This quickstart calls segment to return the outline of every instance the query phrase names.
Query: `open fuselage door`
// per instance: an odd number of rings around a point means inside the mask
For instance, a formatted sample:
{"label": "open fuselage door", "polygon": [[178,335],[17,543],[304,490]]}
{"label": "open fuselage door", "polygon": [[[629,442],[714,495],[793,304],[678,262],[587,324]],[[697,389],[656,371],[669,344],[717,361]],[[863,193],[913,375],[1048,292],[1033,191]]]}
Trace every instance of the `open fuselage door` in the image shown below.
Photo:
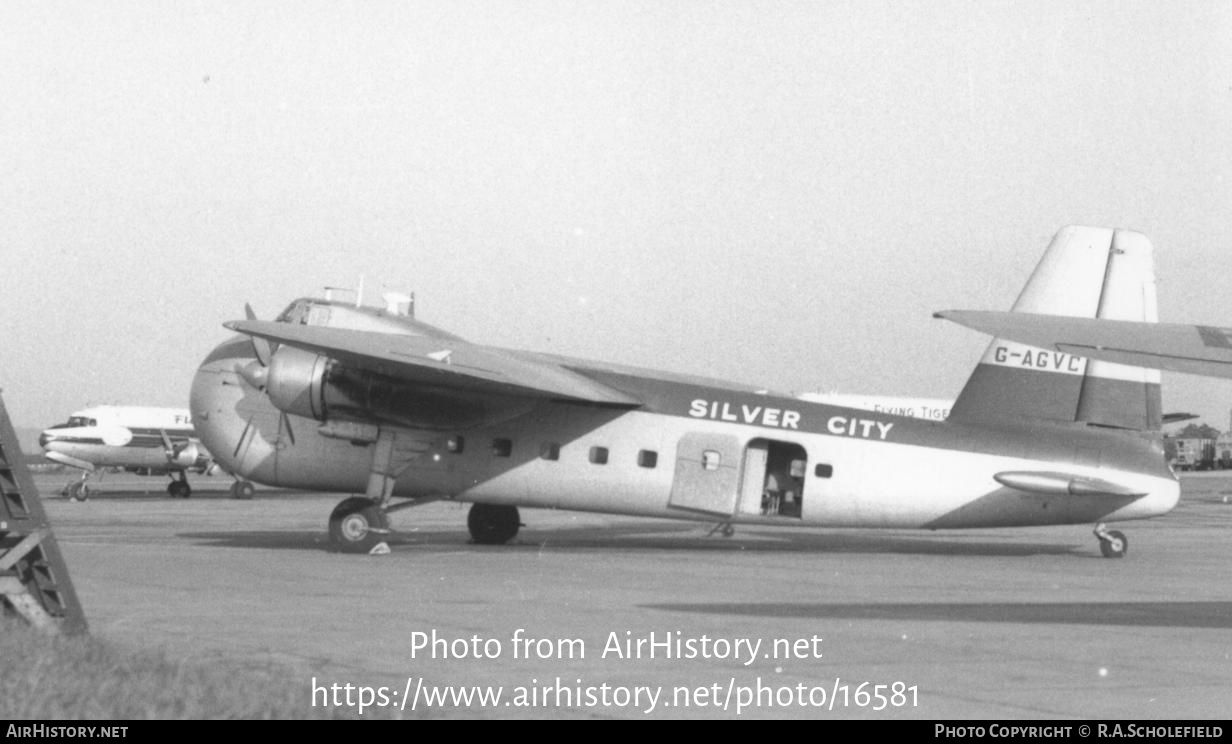
{"label": "open fuselage door", "polygon": [[751,441],[745,449],[740,506],[740,514],[802,519],[803,507],[804,474],[807,464],[807,453],[801,445],[791,442],[759,438]]}

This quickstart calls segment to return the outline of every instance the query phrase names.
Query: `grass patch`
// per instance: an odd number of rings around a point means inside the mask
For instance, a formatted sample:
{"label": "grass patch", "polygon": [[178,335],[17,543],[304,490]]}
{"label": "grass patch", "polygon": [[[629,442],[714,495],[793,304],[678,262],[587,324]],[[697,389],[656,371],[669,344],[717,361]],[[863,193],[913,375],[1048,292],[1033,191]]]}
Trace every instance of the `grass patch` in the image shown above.
{"label": "grass patch", "polygon": [[89,636],[64,637],[40,631],[0,610],[0,719],[72,720],[77,719],[321,719],[358,717],[350,710],[312,706],[303,684],[292,682],[301,676],[271,667],[261,668],[172,660],[157,652],[130,652]]}

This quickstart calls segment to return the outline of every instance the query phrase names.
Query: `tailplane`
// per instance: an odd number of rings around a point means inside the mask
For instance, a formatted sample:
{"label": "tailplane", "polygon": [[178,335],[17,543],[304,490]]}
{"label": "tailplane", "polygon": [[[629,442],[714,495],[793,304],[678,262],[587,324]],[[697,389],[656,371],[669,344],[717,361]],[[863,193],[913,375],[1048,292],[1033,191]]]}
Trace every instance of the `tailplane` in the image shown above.
{"label": "tailplane", "polygon": [[[1027,418],[1136,430],[1159,431],[1161,424],[1159,371],[1092,360],[997,338],[991,343],[951,410],[949,421],[985,422]],[[1063,316],[1156,322],[1158,318],[1152,244],[1144,235],[1128,230],[1072,226],[1059,230],[1013,306],[1012,311]]]}

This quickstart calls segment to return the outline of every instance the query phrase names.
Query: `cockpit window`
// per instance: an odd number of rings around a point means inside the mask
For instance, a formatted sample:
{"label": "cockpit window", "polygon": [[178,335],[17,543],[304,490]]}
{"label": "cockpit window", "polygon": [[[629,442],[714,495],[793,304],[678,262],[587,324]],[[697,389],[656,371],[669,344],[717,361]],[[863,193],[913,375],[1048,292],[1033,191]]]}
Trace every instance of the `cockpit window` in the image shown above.
{"label": "cockpit window", "polygon": [[92,418],[73,416],[66,423],[52,428],[69,428],[78,427],[97,426],[97,420]]}
{"label": "cockpit window", "polygon": [[275,320],[278,322],[297,324],[303,324],[307,315],[308,309],[311,301],[303,299],[298,299],[291,303]]}
{"label": "cockpit window", "polygon": [[331,312],[331,304],[327,302],[315,301],[306,297],[295,301],[276,318],[278,322],[303,325],[318,326],[328,326]]}

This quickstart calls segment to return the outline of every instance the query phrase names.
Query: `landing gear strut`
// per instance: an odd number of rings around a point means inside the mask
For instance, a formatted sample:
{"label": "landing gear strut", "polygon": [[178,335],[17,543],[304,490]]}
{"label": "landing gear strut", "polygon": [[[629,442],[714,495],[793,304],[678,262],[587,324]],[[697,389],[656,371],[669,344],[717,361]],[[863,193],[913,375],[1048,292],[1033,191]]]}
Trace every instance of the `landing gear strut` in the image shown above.
{"label": "landing gear strut", "polygon": [[484,545],[502,545],[515,537],[521,525],[518,509],[514,506],[474,503],[469,511],[467,523],[473,543]]}
{"label": "landing gear strut", "polygon": [[192,490],[183,472],[170,474],[172,479],[167,488],[167,492],[171,498],[190,498]]}
{"label": "landing gear strut", "polygon": [[332,543],[339,551],[349,553],[369,553],[379,544],[384,542],[391,531],[387,515],[374,501],[361,497],[351,497],[338,504],[331,514],[329,521],[329,532]]}
{"label": "landing gear strut", "polygon": [[1105,524],[1101,523],[1096,525],[1094,533],[1099,540],[1102,555],[1107,558],[1122,558],[1126,555],[1128,547],[1128,540],[1122,532],[1114,530],[1108,530]]}

